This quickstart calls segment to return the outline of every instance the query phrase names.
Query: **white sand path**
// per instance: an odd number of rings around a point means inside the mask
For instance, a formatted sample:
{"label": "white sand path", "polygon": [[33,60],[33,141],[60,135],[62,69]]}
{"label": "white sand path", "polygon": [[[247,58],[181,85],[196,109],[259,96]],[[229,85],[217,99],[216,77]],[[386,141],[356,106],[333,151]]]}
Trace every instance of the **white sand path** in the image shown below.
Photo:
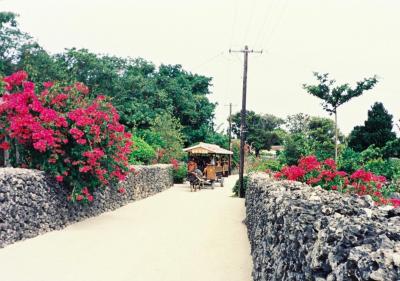
{"label": "white sand path", "polygon": [[225,187],[216,186],[214,190],[204,190],[197,192],[190,192],[187,186],[177,185],[166,191],[146,199],[131,203],[117,210],[72,225],[60,231],[54,231],[31,239],[16,243],[0,250],[0,281],[7,281],[182,281],[250,281],[252,265],[248,240],[245,226],[242,222],[245,216],[244,200],[231,197],[231,189],[237,177],[231,177],[225,180]]}

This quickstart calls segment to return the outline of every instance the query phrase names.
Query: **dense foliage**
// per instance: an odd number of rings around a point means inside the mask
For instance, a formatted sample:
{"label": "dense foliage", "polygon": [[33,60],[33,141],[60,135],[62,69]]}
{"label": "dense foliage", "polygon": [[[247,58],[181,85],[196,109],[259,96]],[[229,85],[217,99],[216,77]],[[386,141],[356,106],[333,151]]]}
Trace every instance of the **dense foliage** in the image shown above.
{"label": "dense foliage", "polygon": [[[260,150],[265,149],[270,149],[271,146],[280,144],[282,142],[281,135],[279,128],[285,121],[275,116],[270,114],[266,114],[262,115],[258,114],[253,111],[247,111],[246,116],[246,120],[245,137],[247,142],[255,151],[256,155],[259,155]],[[240,112],[232,115],[232,132],[238,137],[240,137],[240,123],[241,117]]]}
{"label": "dense foliage", "polygon": [[155,160],[156,156],[156,152],[152,146],[151,146],[141,138],[137,136],[133,136],[132,139],[133,144],[132,151],[129,157],[129,163],[132,164],[147,164],[145,165],[151,164],[153,160]]}
{"label": "dense foliage", "polygon": [[373,145],[376,147],[382,148],[390,141],[396,140],[396,135],[393,131],[393,116],[387,112],[382,103],[376,102],[368,112],[368,119],[365,121],[364,126],[356,126],[352,131],[349,137],[349,147],[353,148],[356,151],[362,151]]}
{"label": "dense foliage", "polygon": [[161,114],[163,115],[156,116],[154,120],[151,121],[151,126],[149,130],[145,130],[137,131],[138,134],[143,136],[144,140],[149,143],[156,149],[157,155],[157,162],[162,163],[170,163],[171,159],[176,159],[181,160],[185,154],[182,149],[184,141],[184,136],[182,132],[182,126],[178,120],[169,114]]}
{"label": "dense foliage", "polygon": [[174,183],[180,183],[180,184],[184,182],[187,176],[187,165],[186,167],[185,163],[179,163],[175,160],[172,160],[172,163],[174,167],[173,172],[173,179]]}
{"label": "dense foliage", "polygon": [[71,86],[64,86],[50,82],[46,82],[42,91],[37,90],[34,83],[27,80],[27,72],[19,71],[3,79],[5,90],[2,94],[0,108],[0,137],[2,141],[0,145],[3,150],[12,150],[14,155],[18,155],[14,160],[17,166],[44,170],[54,176],[58,182],[63,182],[71,191],[71,201],[93,201],[92,193],[95,189],[109,185],[125,178],[128,172],[128,156],[131,150],[131,135],[125,132],[124,126],[119,123],[119,115],[113,106],[106,97],[100,95],[93,99],[89,98],[89,88],[81,83],[76,83]]}
{"label": "dense foliage", "polygon": [[[248,186],[249,178],[248,176],[244,176],[243,179],[243,195],[245,195],[246,191]],[[239,187],[240,183],[239,180],[237,180],[232,190],[236,197],[237,196],[238,196],[239,191]]]}
{"label": "dense foliage", "polygon": [[[303,114],[297,114],[288,117],[288,121],[287,126],[290,134],[286,135],[283,142],[285,149],[279,156],[280,162],[292,165],[296,164],[301,157],[312,154],[317,156],[321,160],[333,157],[334,156],[335,136],[335,127],[334,123],[331,119],[319,117],[313,117]],[[342,134],[338,131],[339,139],[343,139]]]}
{"label": "dense foliage", "polygon": [[364,169],[386,177],[387,179],[397,181],[400,177],[400,160],[396,159],[384,158],[382,149],[376,148],[372,146],[361,152],[357,152],[347,146],[341,153],[339,157],[338,164],[340,168],[348,173],[352,173],[359,169]]}

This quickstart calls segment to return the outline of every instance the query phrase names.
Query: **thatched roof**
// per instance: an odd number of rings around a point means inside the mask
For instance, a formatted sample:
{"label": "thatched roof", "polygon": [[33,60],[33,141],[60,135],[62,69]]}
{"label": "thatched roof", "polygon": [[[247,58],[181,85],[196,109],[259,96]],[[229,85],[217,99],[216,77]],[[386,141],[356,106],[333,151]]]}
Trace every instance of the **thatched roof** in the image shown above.
{"label": "thatched roof", "polygon": [[201,142],[199,144],[183,149],[186,152],[188,152],[192,154],[220,154],[231,155],[234,153],[230,151],[220,147],[220,146],[214,144],[210,144]]}

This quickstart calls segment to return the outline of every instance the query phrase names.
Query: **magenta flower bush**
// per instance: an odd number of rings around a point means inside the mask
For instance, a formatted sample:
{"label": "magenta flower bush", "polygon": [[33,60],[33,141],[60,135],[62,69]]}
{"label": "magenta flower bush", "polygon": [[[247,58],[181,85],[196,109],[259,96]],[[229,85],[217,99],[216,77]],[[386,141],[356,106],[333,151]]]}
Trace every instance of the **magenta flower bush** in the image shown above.
{"label": "magenta flower bush", "polygon": [[378,205],[391,204],[396,207],[400,207],[400,200],[395,198],[390,198],[390,191],[387,186],[387,181],[385,177],[376,175],[371,172],[361,169],[356,171],[350,175],[343,171],[338,171],[334,159],[328,159],[322,162],[318,161],[316,157],[312,155],[304,157],[299,160],[298,165],[289,166],[285,166],[278,172],[273,174],[276,180],[280,180],[284,179],[298,181],[314,186],[320,186],[324,189],[338,191],[344,193],[356,194],[361,196],[369,194]]}
{"label": "magenta flower bush", "polygon": [[17,146],[20,153],[19,166],[43,170],[54,176],[57,181],[64,184],[70,191],[69,199],[73,201],[89,202],[94,199],[92,194],[95,189],[111,186],[117,182],[124,179],[129,172],[128,159],[132,145],[131,135],[125,132],[124,126],[119,123],[119,115],[111,103],[102,95],[93,100],[88,97],[89,89],[84,84],[80,83],[64,87],[52,82],[44,82],[44,91],[38,92],[35,84],[29,81],[27,73],[23,71],[19,71],[3,79],[4,92],[0,101],[0,147],[5,150],[12,149],[12,143]]}

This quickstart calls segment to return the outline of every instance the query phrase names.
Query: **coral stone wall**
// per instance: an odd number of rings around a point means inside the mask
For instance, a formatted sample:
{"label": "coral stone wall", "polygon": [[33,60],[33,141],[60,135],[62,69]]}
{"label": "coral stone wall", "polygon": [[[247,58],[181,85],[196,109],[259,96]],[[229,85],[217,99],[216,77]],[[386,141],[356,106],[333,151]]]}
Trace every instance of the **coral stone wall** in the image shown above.
{"label": "coral stone wall", "polygon": [[136,172],[130,174],[126,180],[120,183],[120,187],[125,187],[126,193],[119,193],[116,187],[94,192],[94,201],[89,204],[72,203],[67,201],[67,192],[41,171],[12,168],[0,168],[0,247],[21,240],[33,237],[45,232],[63,228],[69,224],[118,208],[134,200],[142,199],[162,191],[172,186],[172,165],[155,165],[151,166],[135,166]]}
{"label": "coral stone wall", "polygon": [[373,206],[372,198],[368,197],[361,198],[354,196],[343,195],[337,192],[330,192],[317,188],[313,188],[297,182],[287,181],[275,181],[262,174],[256,174],[251,176],[246,196],[247,215],[246,220],[254,265],[253,272],[253,280],[279,281],[284,280],[327,280],[331,281],[372,280],[400,280],[400,213],[399,209],[384,210]]}

